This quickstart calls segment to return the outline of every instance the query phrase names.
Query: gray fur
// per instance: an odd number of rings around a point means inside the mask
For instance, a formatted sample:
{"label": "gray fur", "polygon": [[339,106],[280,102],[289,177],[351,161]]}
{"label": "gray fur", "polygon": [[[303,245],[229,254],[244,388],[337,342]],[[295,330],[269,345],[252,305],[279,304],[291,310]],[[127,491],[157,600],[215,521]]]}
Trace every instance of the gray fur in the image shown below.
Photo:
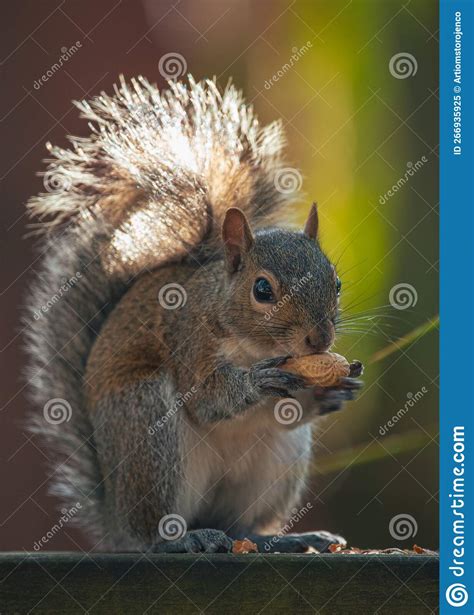
{"label": "gray fur", "polygon": [[[45,452],[50,460],[53,472],[50,491],[59,497],[61,506],[69,508],[81,502],[80,514],[71,520],[79,525],[86,523],[93,537],[100,539],[104,532],[103,518],[96,504],[102,497],[101,490],[96,488],[101,478],[96,456],[93,432],[84,408],[83,376],[87,354],[103,321],[124,290],[124,286],[108,279],[97,256],[97,240],[101,233],[98,223],[90,236],[83,227],[81,234],[70,230],[55,238],[48,239],[42,246],[43,255],[40,273],[31,286],[28,301],[28,310],[24,317],[26,342],[30,359],[27,369],[30,395],[37,409],[31,417],[32,430],[42,436],[46,445]],[[71,417],[61,422],[48,421],[45,416],[46,403],[55,398],[65,400],[71,407]],[[46,306],[67,281],[76,279],[56,303],[43,312],[40,307]]]}
{"label": "gray fur", "polygon": [[[103,515],[107,520],[107,529],[101,546],[116,549],[151,549],[163,541],[157,530],[159,520],[166,515],[178,515],[183,518],[189,530],[212,528],[237,536],[285,519],[291,507],[297,504],[304,486],[311,448],[311,429],[307,424],[288,432],[273,419],[273,401],[259,405],[253,404],[252,413],[246,415],[245,421],[238,421],[236,412],[230,415],[199,412],[199,401],[194,407],[202,417],[202,423],[192,423],[184,409],[169,413],[176,399],[171,382],[164,377],[155,381],[143,382],[125,393],[101,400],[94,415],[93,424],[102,474],[100,482],[104,493]],[[241,403],[241,411],[249,407],[249,403]],[[256,463],[259,467],[259,476],[254,475]],[[164,422],[159,420],[167,414],[169,418]]]}
{"label": "gray fur", "polygon": [[176,500],[180,482],[182,449],[179,424],[181,417],[173,414],[161,428],[153,429],[159,418],[164,416],[173,405],[175,400],[173,390],[164,377],[155,381],[143,382],[119,395],[115,395],[100,401],[93,416],[93,425],[97,443],[97,451],[101,466],[104,499],[102,513],[107,520],[107,533],[103,544],[113,549],[133,548],[141,550],[149,548],[160,540],[157,530],[157,522],[164,514],[177,513]]}
{"label": "gray fur", "polygon": [[[61,507],[82,502],[81,514],[73,518],[99,539],[106,535],[103,512],[103,471],[99,466],[92,427],[85,410],[83,379],[87,357],[103,322],[128,287],[130,278],[149,268],[194,253],[193,260],[213,253],[218,242],[221,221],[230,197],[257,223],[280,210],[291,199],[274,188],[274,174],[284,165],[280,159],[283,139],[279,123],[261,129],[251,109],[243,104],[241,94],[230,85],[222,95],[212,81],[170,84],[170,90],[162,92],[142,78],[128,85],[122,80],[113,97],[104,95],[77,105],[94,130],[87,138],[70,137],[71,149],[48,146],[52,156],[45,179],[52,175],[60,179],[65,189],[48,191],[30,200],[29,207],[40,231],[47,233],[40,245],[40,266],[30,289],[25,317],[30,392],[36,407],[32,420],[33,429],[44,437],[54,473],[51,491],[59,496]],[[72,408],[71,420],[56,424],[46,422],[42,409],[51,398],[64,398]],[[41,311],[76,272],[82,275],[50,309]],[[136,226],[136,214],[142,215],[142,226]]]}
{"label": "gray fur", "polygon": [[[113,97],[105,95],[77,105],[93,126],[90,138],[71,138],[72,149],[50,148],[53,157],[48,172],[62,176],[67,189],[41,194],[29,203],[45,231],[40,269],[31,289],[26,317],[30,387],[37,410],[32,420],[34,430],[45,437],[54,472],[53,491],[68,508],[80,501],[82,514],[73,517],[107,549],[169,550],[159,532],[159,520],[170,513],[182,516],[189,532],[173,549],[227,550],[230,543],[222,532],[237,536],[281,523],[301,496],[309,466],[313,412],[289,428],[274,419],[275,396],[287,396],[303,387],[301,379],[278,368],[282,360],[274,343],[300,354],[309,330],[318,327],[322,346],[330,346],[337,309],[334,270],[316,242],[303,234],[261,229],[231,277],[225,274],[220,233],[225,212],[230,205],[240,207],[257,228],[292,200],[276,188],[275,173],[283,167],[281,130],[275,123],[263,129],[232,85],[220,94],[214,82],[170,84],[170,91],[161,92],[141,78],[127,86],[123,81]],[[162,340],[159,368],[117,390],[104,378],[105,366],[100,357],[91,377],[99,372],[99,400],[85,394],[86,385],[93,391],[88,370],[101,341],[120,340],[126,331],[142,331],[144,323],[150,326],[150,354],[156,337]],[[278,277],[282,292],[291,296],[291,306],[272,319],[257,318],[249,305],[254,274],[262,269]],[[184,283],[190,300],[181,310],[159,312],[155,289],[170,281]],[[62,422],[47,420],[42,410],[53,397],[66,400],[72,415]],[[189,391],[194,383],[197,388],[182,410],[172,413],[179,392]],[[350,395],[337,392],[326,402],[328,412]],[[51,301],[63,283],[75,277],[58,300]],[[307,276],[304,290],[293,289],[293,281]]]}

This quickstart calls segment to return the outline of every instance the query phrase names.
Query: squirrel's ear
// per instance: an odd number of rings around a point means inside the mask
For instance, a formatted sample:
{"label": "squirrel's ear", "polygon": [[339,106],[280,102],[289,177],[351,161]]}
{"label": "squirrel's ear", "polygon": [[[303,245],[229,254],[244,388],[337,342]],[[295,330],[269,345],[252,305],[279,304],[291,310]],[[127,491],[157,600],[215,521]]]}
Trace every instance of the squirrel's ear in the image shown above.
{"label": "squirrel's ear", "polygon": [[224,244],[226,265],[229,272],[235,272],[238,268],[241,262],[243,254],[250,249],[254,242],[251,230],[245,214],[239,208],[229,208],[225,215],[222,228],[222,236]]}
{"label": "squirrel's ear", "polygon": [[317,204],[313,203],[310,210],[307,220],[304,227],[304,234],[308,236],[311,240],[316,240],[318,232],[318,215]]}

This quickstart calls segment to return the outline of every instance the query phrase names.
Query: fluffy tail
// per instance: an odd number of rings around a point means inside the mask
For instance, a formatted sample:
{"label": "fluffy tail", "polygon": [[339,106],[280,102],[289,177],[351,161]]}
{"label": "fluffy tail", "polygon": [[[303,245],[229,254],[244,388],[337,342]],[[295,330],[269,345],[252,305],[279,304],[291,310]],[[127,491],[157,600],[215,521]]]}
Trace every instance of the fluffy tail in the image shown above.
{"label": "fluffy tail", "polygon": [[190,256],[200,260],[210,259],[219,248],[221,222],[228,206],[239,206],[256,225],[268,221],[291,199],[291,187],[286,186],[281,158],[283,139],[279,123],[261,129],[251,107],[245,106],[240,93],[231,85],[221,94],[213,81],[195,83],[191,77],[188,84],[170,83],[170,89],[162,92],[142,78],[128,85],[122,80],[113,97],[103,94],[90,102],[76,103],[93,130],[88,138],[70,138],[71,149],[48,146],[52,156],[43,178],[46,192],[31,200],[28,206],[44,236],[41,246],[41,267],[31,290],[26,317],[31,388],[35,402],[41,409],[34,418],[35,429],[48,440],[48,456],[55,450],[53,490],[68,509],[79,510],[75,519],[99,536],[106,534],[101,515],[101,475],[83,396],[83,380],[87,356],[105,318],[139,272]]}

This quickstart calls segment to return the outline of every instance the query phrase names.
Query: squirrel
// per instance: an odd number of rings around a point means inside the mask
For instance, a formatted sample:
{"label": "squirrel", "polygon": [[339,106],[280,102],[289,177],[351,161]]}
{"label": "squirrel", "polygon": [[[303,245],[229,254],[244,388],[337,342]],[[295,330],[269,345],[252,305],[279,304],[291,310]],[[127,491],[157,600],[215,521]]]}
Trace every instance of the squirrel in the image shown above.
{"label": "squirrel", "polygon": [[[290,190],[279,187],[277,179],[286,169],[283,158],[284,138],[280,122],[263,127],[232,83],[221,92],[214,80],[173,82],[163,92],[142,77],[126,82],[122,76],[112,96],[104,93],[88,102],[75,102],[92,129],[89,137],[70,137],[70,148],[47,145],[51,155],[44,176],[45,192],[29,200],[28,209],[42,235],[40,269],[30,288],[27,316],[28,376],[32,398],[44,412],[34,412],[32,429],[46,439],[48,451],[55,451],[51,489],[100,549],[166,552],[227,552],[235,539],[249,537],[263,551],[301,551],[311,547],[323,552],[332,543],[345,543],[343,537],[325,531],[275,535],[301,500],[309,472],[313,427],[318,418],[352,399],[360,384],[357,369],[337,387],[309,390],[299,376],[280,368],[286,358],[328,350],[335,340],[341,282],[318,240],[318,212],[313,204],[303,231],[279,227],[294,199]],[[283,402],[303,409],[297,421],[278,420],[276,407]]]}

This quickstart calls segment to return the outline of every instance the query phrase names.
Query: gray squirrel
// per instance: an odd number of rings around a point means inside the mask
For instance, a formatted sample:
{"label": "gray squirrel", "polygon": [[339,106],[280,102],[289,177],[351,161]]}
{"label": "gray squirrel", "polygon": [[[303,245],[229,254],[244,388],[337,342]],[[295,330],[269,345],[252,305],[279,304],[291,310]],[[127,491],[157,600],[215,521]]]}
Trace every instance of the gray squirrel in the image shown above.
{"label": "gray squirrel", "polygon": [[[286,358],[327,350],[334,343],[341,283],[335,269],[318,244],[318,210],[312,206],[303,232],[273,226],[284,218],[293,196],[276,181],[286,169],[282,156],[284,141],[279,122],[261,128],[252,110],[232,84],[221,93],[214,80],[196,82],[190,77],[188,83],[170,82],[168,90],[160,91],[142,77],[127,84],[122,78],[112,97],[103,93],[91,101],[76,103],[92,130],[87,138],[70,137],[70,149],[48,146],[51,156],[44,178],[46,190],[27,204],[42,233],[40,269],[31,287],[27,317],[28,376],[35,405],[34,426],[54,452],[52,490],[66,508],[74,507],[76,519],[99,549],[168,552],[230,551],[233,539],[249,537],[264,551],[301,551],[311,547],[323,552],[331,542],[344,543],[344,538],[325,531],[275,536],[302,498],[310,464],[313,426],[320,416],[339,408],[359,387],[360,364],[351,367],[351,374],[337,386],[321,390],[308,389],[301,377],[279,368]],[[277,411],[283,402],[303,412],[295,421],[278,420]]]}

